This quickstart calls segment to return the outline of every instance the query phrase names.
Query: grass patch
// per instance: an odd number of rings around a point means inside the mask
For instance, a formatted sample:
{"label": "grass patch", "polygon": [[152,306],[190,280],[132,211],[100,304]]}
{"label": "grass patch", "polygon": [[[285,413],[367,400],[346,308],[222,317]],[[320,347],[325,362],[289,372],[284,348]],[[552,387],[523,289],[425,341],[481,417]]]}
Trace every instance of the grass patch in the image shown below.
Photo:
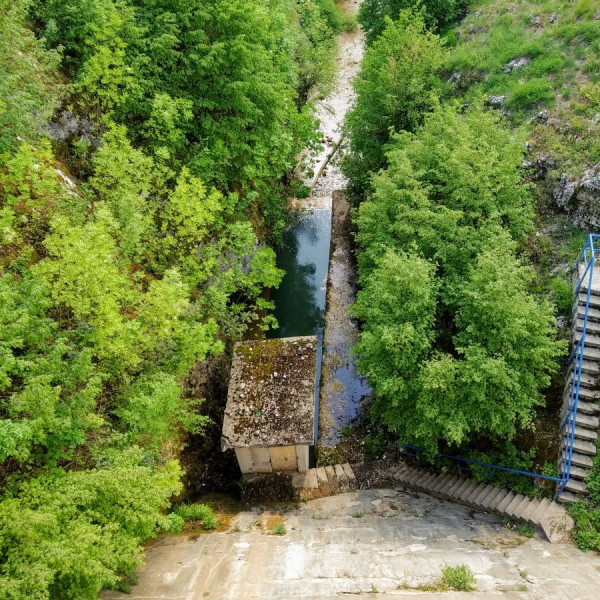
{"label": "grass patch", "polygon": [[459,591],[470,591],[475,589],[475,578],[470,568],[466,565],[458,565],[454,567],[447,565],[442,570],[442,585],[444,585],[451,589]]}
{"label": "grass patch", "polygon": [[529,525],[520,525],[517,529],[518,534],[525,537],[529,538],[533,538],[535,536],[536,530],[535,528]]}
{"label": "grass patch", "polygon": [[356,512],[351,515],[354,518],[360,518],[364,517],[364,513],[362,512]]}
{"label": "grass patch", "polygon": [[282,523],[278,523],[273,526],[271,533],[274,535],[285,535],[287,531],[285,525]]}
{"label": "grass patch", "polygon": [[184,523],[191,522],[197,522],[201,523],[203,529],[208,530],[213,530],[217,528],[218,522],[212,509],[204,504],[196,503],[194,504],[183,504],[175,508],[172,514],[173,514],[182,519]]}
{"label": "grass patch", "polygon": [[539,78],[535,78],[528,81],[517,83],[513,88],[511,93],[507,99],[506,104],[507,108],[512,109],[521,110],[529,108],[535,105],[543,104],[550,107],[554,102],[554,95],[551,84],[547,79]]}

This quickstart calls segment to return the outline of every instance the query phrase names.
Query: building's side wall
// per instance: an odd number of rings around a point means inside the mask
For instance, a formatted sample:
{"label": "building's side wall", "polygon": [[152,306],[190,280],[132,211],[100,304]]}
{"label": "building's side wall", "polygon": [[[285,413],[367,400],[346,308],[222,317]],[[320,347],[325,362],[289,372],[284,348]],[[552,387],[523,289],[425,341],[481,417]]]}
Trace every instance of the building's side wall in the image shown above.
{"label": "building's side wall", "polygon": [[248,473],[272,473],[273,471],[270,454],[268,448],[253,447],[251,448],[244,447],[235,449],[236,456],[241,470],[243,474]]}
{"label": "building's side wall", "polygon": [[297,463],[298,471],[303,473],[309,471],[309,445],[308,444],[304,445],[297,445],[296,447]]}
{"label": "building's side wall", "polygon": [[298,467],[297,463],[296,446],[278,446],[269,448],[269,455],[270,453],[272,467],[274,471],[296,471]]}
{"label": "building's side wall", "polygon": [[277,446],[265,448],[259,447],[241,447],[235,448],[236,456],[241,470],[243,474],[250,473],[271,473],[275,471],[292,471],[307,472],[309,463],[309,445],[297,445],[293,446]]}

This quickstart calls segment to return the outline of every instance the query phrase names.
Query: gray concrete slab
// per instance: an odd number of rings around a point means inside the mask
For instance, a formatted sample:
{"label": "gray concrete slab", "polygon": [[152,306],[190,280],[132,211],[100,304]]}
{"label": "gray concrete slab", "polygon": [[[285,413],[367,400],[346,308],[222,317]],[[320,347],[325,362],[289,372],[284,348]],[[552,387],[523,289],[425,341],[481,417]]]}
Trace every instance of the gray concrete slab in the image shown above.
{"label": "gray concrete slab", "polygon": [[[101,593],[104,600],[198,600],[207,598],[211,600],[329,600],[344,598],[374,598],[395,600],[401,598],[475,600],[492,598],[538,600],[591,600],[600,597],[600,556],[593,554],[583,554],[571,545],[559,544],[552,545],[539,538],[527,539],[504,527],[499,518],[422,494],[390,490],[366,490],[310,501],[284,513],[286,532],[284,536],[271,535],[259,513],[241,513],[228,532],[184,537],[164,536],[147,548],[147,566],[139,572],[139,583],[130,595],[109,591]],[[477,579],[477,590],[473,592],[428,592],[411,589],[417,586],[436,584],[444,564],[469,566]]]}

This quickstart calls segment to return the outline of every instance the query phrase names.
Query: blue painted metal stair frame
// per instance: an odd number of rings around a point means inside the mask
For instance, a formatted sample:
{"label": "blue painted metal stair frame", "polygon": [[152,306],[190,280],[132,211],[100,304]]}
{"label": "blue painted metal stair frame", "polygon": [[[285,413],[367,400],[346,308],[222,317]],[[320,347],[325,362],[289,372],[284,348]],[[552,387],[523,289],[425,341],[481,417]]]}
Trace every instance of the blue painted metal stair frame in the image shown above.
{"label": "blue painted metal stair frame", "polygon": [[[569,407],[561,423],[560,431],[564,433],[564,454],[559,476],[555,477],[514,469],[441,453],[436,456],[455,461],[458,465],[459,470],[473,471],[472,466],[479,472],[483,469],[488,470],[488,478],[492,481],[497,471],[502,471],[524,476],[556,482],[558,487],[554,498],[557,500],[570,479],[575,431],[585,345],[588,317],[594,270],[596,252],[600,252],[600,248],[596,249],[594,245],[594,240],[600,240],[600,234],[590,234],[574,266],[574,290],[576,299],[587,280],[587,295],[581,336],[570,356],[569,361],[572,385],[571,386]],[[402,454],[418,458],[425,453],[424,449],[417,446],[399,443]],[[579,276],[581,265],[585,265],[582,275]]]}
{"label": "blue painted metal stair frame", "polygon": [[[592,290],[595,261],[595,255],[600,249],[595,248],[594,241],[600,239],[600,234],[590,234],[574,266],[574,288],[576,300],[583,286],[587,280],[587,288],[585,310],[581,335],[571,354],[569,361],[571,368],[571,384],[569,408],[565,415],[561,424],[561,431],[564,431],[565,447],[561,471],[561,480],[557,488],[556,499],[560,496],[570,478],[575,432],[583,363],[590,302]],[[583,274],[579,275],[582,264],[584,265]]]}

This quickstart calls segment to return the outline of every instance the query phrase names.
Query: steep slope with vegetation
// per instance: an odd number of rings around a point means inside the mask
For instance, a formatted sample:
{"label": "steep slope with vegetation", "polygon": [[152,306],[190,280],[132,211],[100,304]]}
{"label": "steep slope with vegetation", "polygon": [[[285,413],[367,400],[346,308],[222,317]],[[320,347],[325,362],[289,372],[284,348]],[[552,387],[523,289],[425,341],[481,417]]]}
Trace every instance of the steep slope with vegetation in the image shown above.
{"label": "steep slope with vegetation", "polygon": [[[522,468],[541,463],[528,440],[542,419],[551,420],[558,437],[556,407],[545,408],[545,397],[554,372],[562,380],[559,360],[567,350],[554,321],[558,312],[568,319],[572,298],[567,270],[585,234],[572,226],[596,226],[598,151],[597,58],[599,3],[586,0],[575,3],[552,1],[478,1],[469,3],[467,16],[459,23],[451,23],[466,7],[453,2],[388,2],[364,0],[359,17],[370,44],[357,84],[357,105],[347,120],[348,152],[343,163],[357,207],[356,218],[361,286],[354,313],[363,321],[363,331],[355,352],[376,394],[371,417],[403,440],[423,446],[433,453],[440,448]],[[589,522],[588,535],[597,536],[597,513],[578,508]]]}
{"label": "steep slope with vegetation", "polygon": [[314,71],[313,62],[333,63],[334,36],[344,25],[333,0],[145,2],[132,0],[0,1],[0,8],[0,214],[0,477],[4,491],[0,506],[0,597],[9,599],[94,598],[103,586],[115,587],[141,560],[141,544],[161,530],[177,530],[183,522],[179,515],[167,514],[171,499],[182,491],[178,457],[186,432],[200,432],[207,422],[185,386],[187,372],[202,359],[222,352],[268,305],[260,294],[265,287],[277,286],[282,276],[268,242],[276,240],[286,220],[286,187],[296,154],[318,138],[307,98],[328,76]]}

